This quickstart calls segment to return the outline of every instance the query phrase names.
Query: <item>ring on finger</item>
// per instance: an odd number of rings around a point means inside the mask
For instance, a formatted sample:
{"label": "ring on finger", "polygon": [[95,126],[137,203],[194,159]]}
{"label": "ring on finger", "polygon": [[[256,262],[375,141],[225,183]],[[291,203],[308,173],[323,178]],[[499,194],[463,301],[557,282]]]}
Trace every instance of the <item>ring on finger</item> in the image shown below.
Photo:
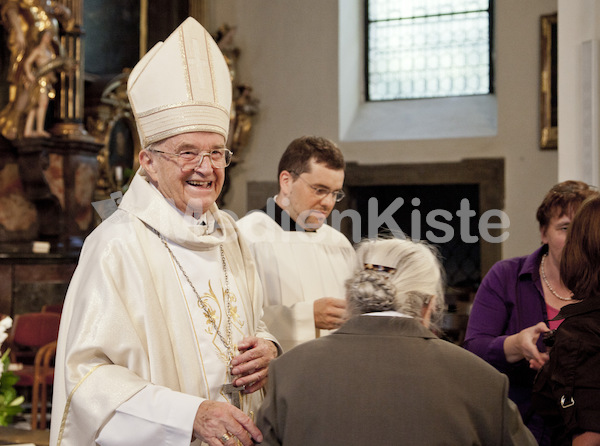
{"label": "ring on finger", "polygon": [[231,440],[231,436],[229,432],[227,432],[223,434],[219,439],[221,442],[221,443],[225,444],[230,438]]}

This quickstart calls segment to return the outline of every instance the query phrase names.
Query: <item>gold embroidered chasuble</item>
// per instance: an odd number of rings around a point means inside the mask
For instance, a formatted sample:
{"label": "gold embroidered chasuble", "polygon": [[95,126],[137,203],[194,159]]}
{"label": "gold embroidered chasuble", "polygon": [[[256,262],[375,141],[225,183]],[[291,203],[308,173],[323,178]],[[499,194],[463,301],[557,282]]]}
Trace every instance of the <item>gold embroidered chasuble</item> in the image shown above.
{"label": "gold embroidered chasuble", "polygon": [[[189,297],[171,257],[154,230],[159,232],[177,248],[201,252],[215,250],[222,244],[230,274],[230,282],[235,282],[238,304],[247,333],[275,341],[260,320],[262,313],[262,294],[254,265],[247,247],[239,238],[233,219],[213,205],[209,210],[216,222],[216,231],[207,236],[201,226],[188,224],[183,216],[147,181],[142,170],[136,175],[118,210],[98,227],[86,240],[65,300],[57,351],[50,445],[93,445],[97,434],[119,406],[147,386],[156,385],[203,398],[210,397],[202,362],[203,350],[219,343],[212,338],[200,344],[196,338],[206,334],[206,330],[196,330],[204,321],[190,323]],[[262,392],[254,392],[242,409],[255,411],[262,399]],[[211,373],[226,375],[225,362],[211,361]]]}

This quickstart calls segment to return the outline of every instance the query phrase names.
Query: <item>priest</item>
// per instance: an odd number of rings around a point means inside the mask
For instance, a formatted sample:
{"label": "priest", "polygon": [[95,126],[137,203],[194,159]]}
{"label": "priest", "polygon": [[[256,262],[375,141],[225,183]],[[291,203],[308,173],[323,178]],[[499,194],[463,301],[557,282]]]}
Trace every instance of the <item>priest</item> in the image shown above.
{"label": "priest", "polygon": [[197,445],[250,445],[263,439],[252,417],[260,403],[270,361],[281,351],[262,321],[262,292],[249,250],[240,239],[236,224],[214,204],[223,186],[225,171],[233,154],[224,146],[228,136],[231,86],[227,65],[215,42],[196,20],[188,18],[164,41],[152,48],[133,69],[128,80],[128,93],[143,149],[139,154],[140,167],[118,209],[87,238],[65,300],[58,341],[50,441],[51,445],[121,445],[146,444]]}
{"label": "priest", "polygon": [[346,320],[346,307],[344,283],[354,268],[356,259],[354,248],[344,235],[325,222],[335,206],[344,196],[343,188],[345,163],[342,153],[334,142],[319,136],[304,136],[291,141],[279,161],[279,193],[268,201],[262,211],[252,212],[237,222],[240,230],[248,242],[256,262],[264,292],[264,321],[286,351],[302,343],[329,333],[340,326]]}

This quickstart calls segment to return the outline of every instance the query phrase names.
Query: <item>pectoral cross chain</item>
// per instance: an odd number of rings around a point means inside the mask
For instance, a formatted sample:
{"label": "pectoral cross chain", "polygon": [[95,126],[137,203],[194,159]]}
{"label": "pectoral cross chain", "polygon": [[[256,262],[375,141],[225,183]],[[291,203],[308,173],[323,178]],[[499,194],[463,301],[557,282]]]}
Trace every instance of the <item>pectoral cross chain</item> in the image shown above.
{"label": "pectoral cross chain", "polygon": [[223,385],[222,390],[224,394],[228,396],[231,401],[231,404],[241,410],[241,393],[244,389],[244,386],[237,387],[232,384],[234,383],[230,383]]}

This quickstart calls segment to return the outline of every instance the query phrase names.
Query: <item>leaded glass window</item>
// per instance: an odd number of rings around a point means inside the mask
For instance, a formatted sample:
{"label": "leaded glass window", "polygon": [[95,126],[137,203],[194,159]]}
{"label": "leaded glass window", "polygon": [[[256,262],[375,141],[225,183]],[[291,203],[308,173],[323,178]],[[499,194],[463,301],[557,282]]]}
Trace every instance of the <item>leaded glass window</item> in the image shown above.
{"label": "leaded glass window", "polygon": [[373,101],[461,96],[493,93],[493,72],[491,60],[492,25],[491,10],[491,0],[366,0],[367,16],[367,70],[367,100]]}

